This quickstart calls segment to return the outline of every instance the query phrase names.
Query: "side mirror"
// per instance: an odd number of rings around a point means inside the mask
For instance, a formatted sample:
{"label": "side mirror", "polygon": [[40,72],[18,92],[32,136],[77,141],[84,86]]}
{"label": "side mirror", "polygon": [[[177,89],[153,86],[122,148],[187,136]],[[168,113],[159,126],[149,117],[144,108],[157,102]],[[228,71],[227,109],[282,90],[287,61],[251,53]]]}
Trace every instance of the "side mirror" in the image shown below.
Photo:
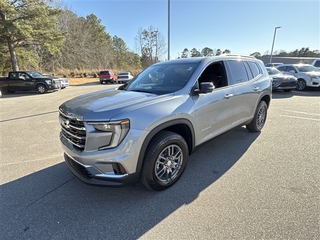
{"label": "side mirror", "polygon": [[213,91],[214,88],[215,90],[215,88],[212,82],[201,82],[199,85],[199,89],[196,89],[195,92],[199,94],[202,93],[209,93]]}

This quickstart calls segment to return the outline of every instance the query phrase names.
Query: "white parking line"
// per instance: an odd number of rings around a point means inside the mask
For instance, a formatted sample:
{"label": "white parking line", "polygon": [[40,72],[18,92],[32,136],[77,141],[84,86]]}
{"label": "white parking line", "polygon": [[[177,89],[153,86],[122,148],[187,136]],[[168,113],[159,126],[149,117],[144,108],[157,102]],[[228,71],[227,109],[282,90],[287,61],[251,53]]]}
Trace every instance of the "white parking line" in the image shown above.
{"label": "white parking line", "polygon": [[314,113],[309,113],[296,111],[290,110],[283,110],[289,112],[304,114],[307,115],[313,115],[320,116],[320,114]]}
{"label": "white parking line", "polygon": [[294,118],[308,120],[316,121],[320,121],[320,119],[311,118],[307,118],[294,116],[285,115],[281,115],[279,116],[285,117]]}

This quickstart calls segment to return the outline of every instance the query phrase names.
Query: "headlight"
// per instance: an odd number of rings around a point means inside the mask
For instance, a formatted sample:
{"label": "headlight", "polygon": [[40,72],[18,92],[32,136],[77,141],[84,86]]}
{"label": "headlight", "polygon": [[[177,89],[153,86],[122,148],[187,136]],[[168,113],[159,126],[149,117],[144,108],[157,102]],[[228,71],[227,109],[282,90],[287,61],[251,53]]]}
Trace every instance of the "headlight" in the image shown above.
{"label": "headlight", "polygon": [[125,137],[129,131],[130,127],[130,121],[127,119],[124,120],[111,122],[93,122],[87,123],[93,126],[95,130],[110,134],[110,141],[107,145],[101,146],[100,145],[99,150],[103,150],[104,149],[117,147],[122,141]]}
{"label": "headlight", "polygon": [[52,84],[52,80],[45,80],[48,85],[51,85]]}

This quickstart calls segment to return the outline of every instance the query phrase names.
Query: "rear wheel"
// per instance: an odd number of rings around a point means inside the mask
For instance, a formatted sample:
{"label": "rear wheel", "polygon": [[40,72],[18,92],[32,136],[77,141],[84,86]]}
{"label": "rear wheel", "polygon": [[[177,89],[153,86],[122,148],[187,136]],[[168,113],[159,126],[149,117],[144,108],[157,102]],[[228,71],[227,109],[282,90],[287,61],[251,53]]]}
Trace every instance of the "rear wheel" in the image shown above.
{"label": "rear wheel", "polygon": [[264,126],[267,116],[267,105],[265,101],[261,101],[258,106],[255,113],[254,117],[251,122],[247,125],[246,126],[247,129],[252,132],[260,132]]}
{"label": "rear wheel", "polygon": [[164,131],[157,134],[153,139],[148,147],[145,157],[144,162],[142,169],[141,181],[144,185],[152,190],[159,191],[164,190],[172,186],[181,176],[186,166],[188,157],[188,147],[186,142],[183,137],[178,134],[168,131]]}
{"label": "rear wheel", "polygon": [[42,84],[38,84],[36,87],[36,89],[39,94],[43,94],[47,92],[47,90],[46,86]]}
{"label": "rear wheel", "polygon": [[296,89],[299,91],[303,91],[306,87],[306,83],[303,79],[299,79],[297,85],[296,84]]}

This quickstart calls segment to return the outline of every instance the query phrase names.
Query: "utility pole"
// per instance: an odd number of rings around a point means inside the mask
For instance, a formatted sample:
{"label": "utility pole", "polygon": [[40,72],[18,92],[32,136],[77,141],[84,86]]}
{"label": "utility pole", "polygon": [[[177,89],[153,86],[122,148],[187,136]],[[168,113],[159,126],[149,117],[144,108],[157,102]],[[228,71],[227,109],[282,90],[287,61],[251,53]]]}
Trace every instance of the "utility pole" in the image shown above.
{"label": "utility pole", "polygon": [[276,35],[276,31],[278,28],[282,28],[279,26],[277,27],[275,27],[273,41],[272,46],[270,59],[270,63],[272,63],[272,57],[274,45]]}

